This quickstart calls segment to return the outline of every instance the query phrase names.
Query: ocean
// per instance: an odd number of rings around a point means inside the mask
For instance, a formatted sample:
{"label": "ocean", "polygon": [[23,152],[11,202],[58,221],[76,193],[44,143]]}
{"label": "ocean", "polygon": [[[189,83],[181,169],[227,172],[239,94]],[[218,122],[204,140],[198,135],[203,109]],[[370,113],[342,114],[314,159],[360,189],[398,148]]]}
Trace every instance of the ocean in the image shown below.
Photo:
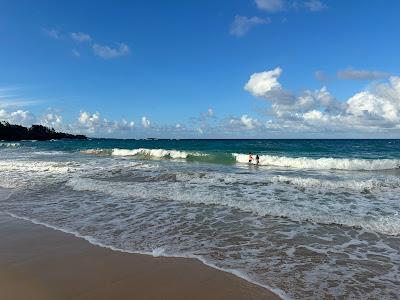
{"label": "ocean", "polygon": [[[193,257],[210,266],[229,272],[274,291],[284,298],[307,299],[335,298],[358,299],[400,299],[400,140],[129,140],[93,139],[85,141],[39,141],[0,142],[0,211],[82,237],[94,244],[121,251],[159,256]],[[248,152],[260,155],[260,165],[248,164]]]}

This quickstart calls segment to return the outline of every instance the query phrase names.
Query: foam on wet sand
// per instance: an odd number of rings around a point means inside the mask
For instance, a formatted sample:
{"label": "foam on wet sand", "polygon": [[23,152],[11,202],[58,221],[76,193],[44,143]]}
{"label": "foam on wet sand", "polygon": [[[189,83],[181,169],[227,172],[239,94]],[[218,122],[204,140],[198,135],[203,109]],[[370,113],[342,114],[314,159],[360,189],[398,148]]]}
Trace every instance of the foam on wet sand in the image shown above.
{"label": "foam on wet sand", "polygon": [[5,214],[0,213],[0,298],[13,300],[24,299],[148,299],[279,299],[276,295],[261,287],[254,285],[235,276],[206,266],[194,259],[157,257],[119,252],[93,245],[84,240],[65,233],[26,221],[13,218]]}

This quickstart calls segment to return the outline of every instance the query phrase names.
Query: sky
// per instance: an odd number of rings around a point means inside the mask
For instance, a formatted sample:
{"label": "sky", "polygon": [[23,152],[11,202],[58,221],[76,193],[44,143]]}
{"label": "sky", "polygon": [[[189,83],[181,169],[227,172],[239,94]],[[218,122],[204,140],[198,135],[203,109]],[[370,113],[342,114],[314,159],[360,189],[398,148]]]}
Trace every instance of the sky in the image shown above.
{"label": "sky", "polygon": [[0,0],[0,120],[22,125],[41,124],[62,131],[85,134],[92,137],[135,138],[157,137],[162,138],[400,138],[400,17],[400,0],[347,1],[319,0],[212,0],[84,1]]}

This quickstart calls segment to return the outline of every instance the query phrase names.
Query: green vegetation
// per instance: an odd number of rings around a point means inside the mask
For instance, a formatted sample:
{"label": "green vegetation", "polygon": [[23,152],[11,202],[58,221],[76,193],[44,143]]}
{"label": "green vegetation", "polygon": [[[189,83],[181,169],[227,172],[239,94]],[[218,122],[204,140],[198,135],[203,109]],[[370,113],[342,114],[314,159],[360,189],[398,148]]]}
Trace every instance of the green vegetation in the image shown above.
{"label": "green vegetation", "polygon": [[0,122],[0,140],[10,141],[31,140],[37,140],[42,141],[54,139],[88,139],[83,135],[76,135],[59,132],[56,132],[53,128],[49,128],[41,125],[33,125],[29,128],[19,125],[13,125],[6,122]]}

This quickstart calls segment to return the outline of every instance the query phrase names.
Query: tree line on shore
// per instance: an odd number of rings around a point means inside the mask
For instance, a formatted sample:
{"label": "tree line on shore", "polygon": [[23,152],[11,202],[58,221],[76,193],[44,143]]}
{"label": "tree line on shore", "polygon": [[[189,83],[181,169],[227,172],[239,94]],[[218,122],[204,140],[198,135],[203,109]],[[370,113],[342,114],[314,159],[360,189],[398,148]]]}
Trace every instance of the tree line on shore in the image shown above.
{"label": "tree line on shore", "polygon": [[76,139],[83,140],[88,138],[84,135],[76,135],[60,132],[55,131],[54,128],[49,128],[45,126],[39,125],[32,125],[30,128],[19,125],[14,125],[7,122],[0,122],[0,140],[10,141],[31,140],[36,140],[43,141],[55,139]]}

